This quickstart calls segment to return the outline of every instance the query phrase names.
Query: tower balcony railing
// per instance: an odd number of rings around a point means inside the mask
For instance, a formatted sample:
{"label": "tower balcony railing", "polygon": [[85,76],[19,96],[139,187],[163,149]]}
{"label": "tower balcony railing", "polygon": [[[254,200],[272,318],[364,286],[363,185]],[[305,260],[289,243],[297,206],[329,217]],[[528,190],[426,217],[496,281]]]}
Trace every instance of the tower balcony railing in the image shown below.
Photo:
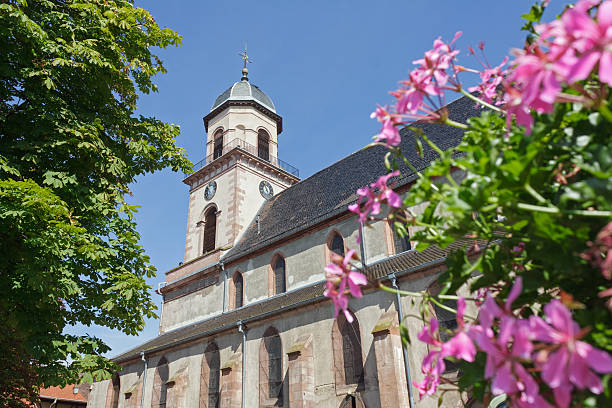
{"label": "tower balcony railing", "polygon": [[299,169],[282,160],[277,157],[270,155],[268,151],[259,151],[257,147],[246,142],[240,139],[234,139],[223,146],[221,152],[217,151],[209,155],[204,159],[194,164],[192,172],[184,174],[186,177],[200,170],[205,166],[222,157],[226,153],[236,148],[238,148],[244,151],[262,159],[276,166],[297,177],[299,177]]}

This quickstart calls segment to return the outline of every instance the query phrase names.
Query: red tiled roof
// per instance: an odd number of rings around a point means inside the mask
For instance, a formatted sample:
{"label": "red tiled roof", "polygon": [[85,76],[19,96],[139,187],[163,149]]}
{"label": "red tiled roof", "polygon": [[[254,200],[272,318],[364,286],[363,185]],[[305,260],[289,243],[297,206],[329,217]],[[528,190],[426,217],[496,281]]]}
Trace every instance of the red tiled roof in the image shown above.
{"label": "red tiled roof", "polygon": [[40,399],[47,398],[62,400],[67,401],[78,401],[87,402],[86,398],[78,392],[75,395],[74,391],[75,385],[69,385],[62,388],[57,386],[46,388],[40,389]]}

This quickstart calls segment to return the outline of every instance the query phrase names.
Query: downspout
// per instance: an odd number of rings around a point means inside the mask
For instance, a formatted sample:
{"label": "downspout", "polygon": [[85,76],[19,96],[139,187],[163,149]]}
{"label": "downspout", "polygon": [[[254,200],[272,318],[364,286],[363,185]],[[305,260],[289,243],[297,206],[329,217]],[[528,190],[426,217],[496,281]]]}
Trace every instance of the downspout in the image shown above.
{"label": "downspout", "polygon": [[141,403],[139,407],[144,408],[144,401],[145,393],[146,387],[145,389],[146,384],[147,366],[147,360],[146,360],[144,351],[143,351],[139,354],[141,354],[141,359],[144,363],[143,378],[141,396]]}
{"label": "downspout", "polygon": [[57,402],[58,398],[55,398],[54,402],[50,404],[50,408],[56,407],[57,406]]}
{"label": "downspout", "polygon": [[[410,364],[406,347],[402,346],[404,361],[407,383],[409,398],[410,408],[414,408],[414,402],[410,369]],[[399,323],[403,322],[403,313],[401,299],[399,293],[396,293],[396,297],[398,308],[398,313]],[[395,290],[399,290],[399,287],[397,283],[397,279],[395,273],[388,275],[391,280],[392,285]]]}
{"label": "downspout", "polygon": [[359,231],[359,235],[360,239],[359,242],[360,246],[360,250],[362,262],[363,269],[365,269],[366,263],[365,251],[364,242],[365,238],[363,224],[360,223]]}
{"label": "downspout", "polygon": [[238,321],[238,330],[242,335],[242,368],[241,391],[241,408],[245,408],[245,372],[246,350],[246,332],[244,331],[244,327],[242,321]]}
{"label": "downspout", "polygon": [[224,264],[223,262],[219,262],[223,276],[223,296],[222,313],[225,313],[226,309],[227,297],[226,291],[227,293],[227,274],[225,271]]}
{"label": "downspout", "polygon": [[168,282],[159,282],[158,284],[158,288],[156,292],[162,297],[160,315],[160,322],[158,331],[158,335],[160,335],[162,332],[162,328],[161,319],[163,319],[163,313],[164,305],[165,301],[164,296],[161,292],[161,289],[162,285],[166,286],[164,285]]}

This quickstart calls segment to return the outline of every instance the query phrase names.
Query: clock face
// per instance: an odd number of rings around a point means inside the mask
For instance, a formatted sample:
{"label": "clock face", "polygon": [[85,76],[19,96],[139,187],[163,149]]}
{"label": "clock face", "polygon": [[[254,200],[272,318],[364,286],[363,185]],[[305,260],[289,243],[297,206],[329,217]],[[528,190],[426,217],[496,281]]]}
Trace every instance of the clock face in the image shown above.
{"label": "clock face", "polygon": [[215,181],[210,181],[212,182],[209,182],[204,191],[205,199],[208,201],[212,199],[216,193],[217,185]]}
{"label": "clock face", "polygon": [[260,182],[259,189],[261,194],[265,199],[269,200],[274,194],[272,186],[269,182],[264,180]]}

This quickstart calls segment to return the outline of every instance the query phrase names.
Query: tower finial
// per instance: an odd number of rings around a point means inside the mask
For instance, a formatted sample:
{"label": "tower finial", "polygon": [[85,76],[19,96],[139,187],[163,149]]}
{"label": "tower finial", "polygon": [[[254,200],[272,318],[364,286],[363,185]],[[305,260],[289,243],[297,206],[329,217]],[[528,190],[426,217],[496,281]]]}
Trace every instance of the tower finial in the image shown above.
{"label": "tower finial", "polygon": [[247,78],[248,72],[247,63],[252,63],[253,61],[248,57],[247,52],[247,43],[245,40],[245,43],[244,52],[238,54],[242,59],[244,63],[244,65],[242,71],[242,76],[241,80],[246,81],[248,81],[248,76]]}

